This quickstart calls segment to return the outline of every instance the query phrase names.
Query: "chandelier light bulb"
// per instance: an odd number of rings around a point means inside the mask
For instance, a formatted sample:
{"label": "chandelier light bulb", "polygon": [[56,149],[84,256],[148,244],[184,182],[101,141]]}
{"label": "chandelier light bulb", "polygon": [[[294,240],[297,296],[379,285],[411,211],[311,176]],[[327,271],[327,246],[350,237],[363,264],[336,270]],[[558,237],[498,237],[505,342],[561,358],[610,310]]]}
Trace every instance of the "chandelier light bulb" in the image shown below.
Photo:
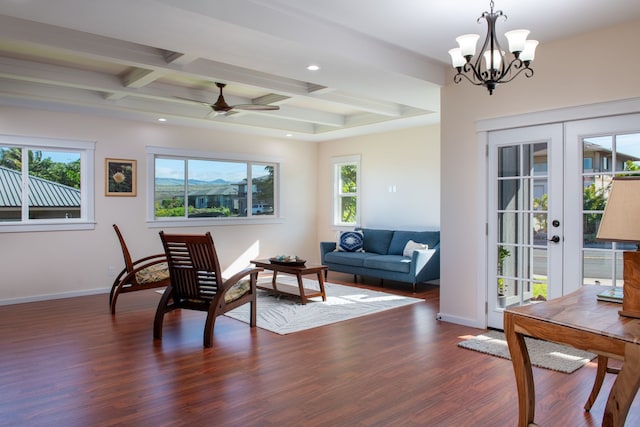
{"label": "chandelier light bulb", "polygon": [[491,64],[491,51],[485,51],[484,53],[485,65],[487,69],[495,70],[499,70],[501,65],[502,55],[504,55],[504,52],[500,52],[499,50],[494,50],[493,53],[493,64]]}

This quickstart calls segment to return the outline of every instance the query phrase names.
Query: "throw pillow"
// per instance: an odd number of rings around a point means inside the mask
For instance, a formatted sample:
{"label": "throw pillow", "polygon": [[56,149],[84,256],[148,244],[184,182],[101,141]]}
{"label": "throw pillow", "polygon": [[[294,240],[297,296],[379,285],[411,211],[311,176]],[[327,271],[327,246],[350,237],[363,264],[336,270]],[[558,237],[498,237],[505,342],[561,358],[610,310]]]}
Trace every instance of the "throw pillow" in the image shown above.
{"label": "throw pillow", "polygon": [[403,252],[403,256],[411,257],[413,253],[414,250],[421,249],[428,249],[428,245],[426,244],[414,242],[413,240],[409,240],[406,244],[404,249]]}
{"label": "throw pillow", "polygon": [[339,236],[337,244],[337,251],[354,252],[362,252],[363,244],[363,233],[359,231],[345,231],[339,233]]}

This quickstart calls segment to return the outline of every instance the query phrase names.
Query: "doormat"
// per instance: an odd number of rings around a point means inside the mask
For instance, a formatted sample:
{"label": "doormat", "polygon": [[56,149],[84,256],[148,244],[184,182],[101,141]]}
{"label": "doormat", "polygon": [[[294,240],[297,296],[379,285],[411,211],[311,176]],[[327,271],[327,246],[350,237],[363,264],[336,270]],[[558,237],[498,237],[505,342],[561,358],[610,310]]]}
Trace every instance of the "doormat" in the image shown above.
{"label": "doormat", "polygon": [[[538,367],[566,373],[571,373],[585,365],[595,358],[596,354],[580,350],[575,348],[533,338],[525,337],[525,341],[529,354],[532,365]],[[464,348],[488,354],[510,360],[510,355],[506,339],[503,332],[499,331],[488,331],[480,335],[475,336],[458,343],[458,346]]]}

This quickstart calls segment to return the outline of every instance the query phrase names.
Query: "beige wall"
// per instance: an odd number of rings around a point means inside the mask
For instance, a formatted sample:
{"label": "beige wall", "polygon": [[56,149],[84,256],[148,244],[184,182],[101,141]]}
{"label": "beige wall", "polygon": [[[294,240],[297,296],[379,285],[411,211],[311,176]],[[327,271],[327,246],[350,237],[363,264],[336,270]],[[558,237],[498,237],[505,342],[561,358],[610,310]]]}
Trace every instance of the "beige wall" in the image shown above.
{"label": "beige wall", "polygon": [[[0,290],[0,304],[32,297],[98,292],[110,287],[113,280],[108,274],[109,265],[119,270],[123,267],[122,255],[111,224],[118,223],[134,257],[162,251],[157,229],[146,227],[146,169],[145,146],[149,145],[221,152],[260,154],[281,159],[281,206],[285,221],[279,224],[253,225],[231,225],[202,228],[188,227],[171,230],[181,232],[195,232],[212,231],[223,268],[230,266],[238,259],[245,261],[256,256],[266,257],[282,253],[294,253],[310,259],[317,258],[316,221],[316,144],[285,139],[280,140],[243,134],[103,118],[5,107],[0,107],[0,133],[6,134],[96,141],[95,212],[96,228],[90,231],[13,233],[0,234],[0,268],[2,275]],[[138,197],[104,197],[104,161],[105,157],[136,159],[138,163]]]}
{"label": "beige wall", "polygon": [[479,176],[484,158],[478,155],[476,124],[478,120],[630,98],[640,97],[637,71],[640,65],[637,42],[640,38],[640,20],[573,38],[539,45],[533,65],[536,74],[530,79],[520,76],[512,82],[498,87],[492,96],[483,88],[464,83],[447,85],[442,91],[442,175],[441,226],[442,238],[441,291],[440,310],[444,318],[461,323],[484,325],[483,303],[486,293],[486,284],[480,276],[484,238],[477,216],[485,217],[479,198],[484,197],[476,182],[483,182],[484,177]]}
{"label": "beige wall", "polygon": [[[343,139],[320,143],[318,151],[318,236],[320,240],[335,240],[336,230],[332,228],[332,157],[355,155],[361,155],[361,226],[413,230],[439,229],[440,219],[440,129],[439,124],[411,129]],[[393,184],[397,188],[395,193],[388,191]]]}

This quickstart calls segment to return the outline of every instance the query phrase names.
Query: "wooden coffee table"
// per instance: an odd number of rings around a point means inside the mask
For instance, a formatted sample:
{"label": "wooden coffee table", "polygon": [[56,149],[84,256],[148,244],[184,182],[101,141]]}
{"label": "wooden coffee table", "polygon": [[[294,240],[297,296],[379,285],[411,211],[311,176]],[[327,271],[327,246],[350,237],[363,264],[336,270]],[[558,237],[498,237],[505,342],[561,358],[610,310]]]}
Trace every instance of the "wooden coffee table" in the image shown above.
{"label": "wooden coffee table", "polygon": [[[329,268],[324,265],[288,265],[284,263],[272,263],[269,259],[251,260],[252,264],[264,269],[273,271],[273,276],[270,287],[268,284],[261,284],[257,285],[258,289],[266,290],[277,294],[299,296],[303,305],[307,303],[308,298],[321,296],[323,301],[326,301],[326,296],[324,282],[324,272]],[[296,276],[298,284],[298,287],[282,284],[277,284],[276,280],[278,273],[284,273]],[[304,288],[303,283],[302,276],[316,274],[320,290]]]}

